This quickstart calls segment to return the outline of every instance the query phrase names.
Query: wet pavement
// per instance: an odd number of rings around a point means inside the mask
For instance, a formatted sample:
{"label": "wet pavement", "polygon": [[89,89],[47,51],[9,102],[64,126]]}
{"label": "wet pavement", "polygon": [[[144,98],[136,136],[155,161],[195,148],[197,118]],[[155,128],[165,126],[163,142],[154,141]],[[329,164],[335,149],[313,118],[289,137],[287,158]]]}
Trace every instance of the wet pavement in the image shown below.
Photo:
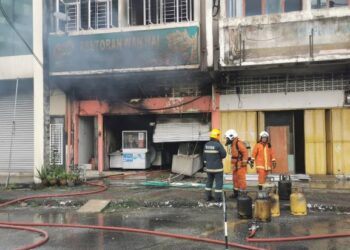
{"label": "wet pavement", "polygon": [[[0,211],[0,220],[43,223],[74,223],[98,225],[121,226],[139,228],[205,237],[223,240],[223,217],[221,208],[204,208],[200,209],[182,208],[144,208],[122,209],[96,214],[78,214],[75,209],[50,208],[17,208]],[[181,240],[127,233],[122,233],[81,229],[43,228],[51,235],[48,243],[38,249],[134,249],[225,249],[221,246],[212,245]],[[344,232],[350,232],[350,217],[346,215],[337,215],[333,213],[322,213],[314,212],[305,217],[291,217],[287,211],[283,211],[281,217],[272,219],[271,223],[260,223],[261,228],[257,233],[256,237],[268,237],[301,236],[305,235]],[[278,244],[273,243],[265,244],[251,244],[269,249],[318,249],[349,249],[350,238],[339,238],[337,239],[319,240]],[[1,249],[15,249],[21,245],[37,240],[38,236],[30,233],[6,230],[0,230]],[[230,210],[228,216],[228,225],[229,241],[234,241],[246,244],[245,240],[248,230],[248,221],[236,219],[235,210]]]}
{"label": "wet pavement", "polygon": [[[147,187],[136,185],[140,178],[131,179],[106,181],[113,184],[106,192],[87,196],[27,201],[7,208],[0,209],[0,220],[8,221],[63,223],[74,223],[131,227],[212,238],[224,241],[223,218],[222,209],[203,201],[203,189],[187,188],[188,189],[157,187]],[[260,223],[261,228],[257,233],[256,237],[270,237],[299,236],[315,234],[350,232],[350,208],[349,181],[343,181],[333,180],[327,181],[304,183],[293,183],[304,188],[309,208],[308,216],[294,217],[289,214],[289,202],[285,201],[281,202],[282,213],[280,217],[273,218],[271,223]],[[127,233],[122,233],[81,229],[44,228],[50,235],[49,242],[38,249],[169,249],[223,249],[225,247],[188,241]],[[250,244],[270,249],[308,249],[312,250],[331,249],[350,249],[350,238],[333,239],[294,242],[279,244],[274,243],[264,244]],[[228,201],[228,226],[229,240],[245,244],[245,238],[248,233],[249,221],[236,219],[236,202]],[[1,249],[15,249],[20,246],[40,239],[38,235],[32,233],[0,229],[0,235]],[[72,188],[48,188],[35,190],[25,189],[2,191],[0,197],[1,202],[27,195],[47,193],[63,193],[81,190],[90,190],[94,188],[84,186]],[[112,199],[111,205],[102,213],[94,214],[80,214],[76,212],[88,199]],[[254,198],[256,194],[254,183],[250,183],[248,194]]]}

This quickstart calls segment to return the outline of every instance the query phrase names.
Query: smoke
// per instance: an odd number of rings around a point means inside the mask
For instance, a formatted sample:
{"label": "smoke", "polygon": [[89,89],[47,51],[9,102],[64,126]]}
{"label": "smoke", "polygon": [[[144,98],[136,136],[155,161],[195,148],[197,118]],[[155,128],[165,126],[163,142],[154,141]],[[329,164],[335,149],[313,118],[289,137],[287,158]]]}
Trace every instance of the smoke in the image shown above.
{"label": "smoke", "polygon": [[[32,48],[33,42],[33,17],[32,0],[12,1],[14,0],[1,0],[2,6],[9,20],[7,21],[2,13],[0,13],[0,22],[1,26],[0,39],[1,43],[0,50],[0,56],[7,56],[29,54],[32,52],[26,47],[25,43],[27,43],[30,48]],[[11,27],[8,21],[15,27],[22,37],[24,41],[19,37]]]}
{"label": "smoke", "polygon": [[[111,100],[143,97],[169,96],[173,94],[172,88],[192,88],[197,90],[176,91],[180,96],[187,95],[195,95],[202,92],[198,90],[201,81],[204,80],[205,85],[209,85],[210,79],[200,79],[198,74],[193,74],[188,71],[175,69],[179,66],[199,65],[199,27],[194,27],[169,28],[174,26],[172,24],[166,29],[147,29],[153,25],[148,25],[146,29],[132,26],[131,31],[114,29],[92,31],[86,30],[86,22],[87,14],[82,12],[81,17],[86,21],[82,21],[84,29],[78,33],[74,32],[49,35],[49,52],[50,72],[54,74],[65,74],[66,89],[71,84],[78,93],[91,92],[87,96]],[[114,0],[113,3],[112,16],[115,24],[118,17],[118,9]],[[133,13],[140,11],[138,15],[143,15],[142,4],[139,4],[137,10],[133,9]],[[125,19],[120,23],[127,23],[127,6],[123,6]],[[55,78],[62,85],[60,76]],[[55,10],[51,6],[51,17]],[[70,73],[74,71],[75,77]],[[145,72],[146,68],[151,72]]]}

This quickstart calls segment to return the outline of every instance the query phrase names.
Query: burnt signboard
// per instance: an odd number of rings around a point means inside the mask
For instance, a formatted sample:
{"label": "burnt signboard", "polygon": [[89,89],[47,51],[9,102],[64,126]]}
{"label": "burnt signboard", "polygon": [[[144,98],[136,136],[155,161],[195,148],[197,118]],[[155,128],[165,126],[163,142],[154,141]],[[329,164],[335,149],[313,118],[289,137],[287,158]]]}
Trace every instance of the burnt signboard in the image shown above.
{"label": "burnt signboard", "polygon": [[146,68],[157,68],[187,66],[194,66],[199,65],[199,27],[194,26],[184,27],[160,29],[152,29],[135,31],[119,32],[113,32],[94,34],[87,34],[71,35],[63,34],[59,35],[55,34],[49,36],[49,52],[50,70],[51,74],[62,72],[101,71],[137,71]]}

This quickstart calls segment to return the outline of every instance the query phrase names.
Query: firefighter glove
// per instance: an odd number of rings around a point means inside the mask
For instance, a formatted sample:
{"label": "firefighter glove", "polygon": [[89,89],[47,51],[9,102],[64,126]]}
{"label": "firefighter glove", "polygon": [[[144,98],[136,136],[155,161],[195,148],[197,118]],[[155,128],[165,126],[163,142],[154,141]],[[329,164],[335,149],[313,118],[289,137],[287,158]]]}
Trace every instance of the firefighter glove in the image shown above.
{"label": "firefighter glove", "polygon": [[272,165],[274,169],[275,169],[277,165],[276,161],[272,161]]}

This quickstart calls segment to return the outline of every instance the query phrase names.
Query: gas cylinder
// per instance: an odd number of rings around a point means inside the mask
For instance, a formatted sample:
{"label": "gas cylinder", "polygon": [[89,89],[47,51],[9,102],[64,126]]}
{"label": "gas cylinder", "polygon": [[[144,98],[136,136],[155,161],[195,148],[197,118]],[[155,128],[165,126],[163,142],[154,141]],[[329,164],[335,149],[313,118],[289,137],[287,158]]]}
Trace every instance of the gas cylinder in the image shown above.
{"label": "gas cylinder", "polygon": [[271,203],[271,215],[272,217],[276,217],[280,216],[280,212],[279,195],[277,194],[277,190],[276,185],[272,190],[269,195]]}
{"label": "gas cylinder", "polygon": [[280,175],[278,185],[278,192],[280,200],[289,200],[291,194],[292,184],[290,176],[288,176]]}
{"label": "gas cylinder", "polygon": [[257,221],[269,222],[271,219],[271,202],[268,195],[266,191],[259,191],[258,194],[257,198],[255,201],[255,205],[254,216]]}
{"label": "gas cylinder", "polygon": [[238,218],[241,219],[251,219],[252,217],[252,201],[251,197],[248,196],[246,191],[240,191],[239,195],[237,199],[237,206]]}
{"label": "gas cylinder", "polygon": [[290,202],[291,214],[294,215],[300,216],[305,215],[307,215],[307,206],[306,199],[300,188],[295,188],[294,190],[293,188],[293,192],[290,196]]}

